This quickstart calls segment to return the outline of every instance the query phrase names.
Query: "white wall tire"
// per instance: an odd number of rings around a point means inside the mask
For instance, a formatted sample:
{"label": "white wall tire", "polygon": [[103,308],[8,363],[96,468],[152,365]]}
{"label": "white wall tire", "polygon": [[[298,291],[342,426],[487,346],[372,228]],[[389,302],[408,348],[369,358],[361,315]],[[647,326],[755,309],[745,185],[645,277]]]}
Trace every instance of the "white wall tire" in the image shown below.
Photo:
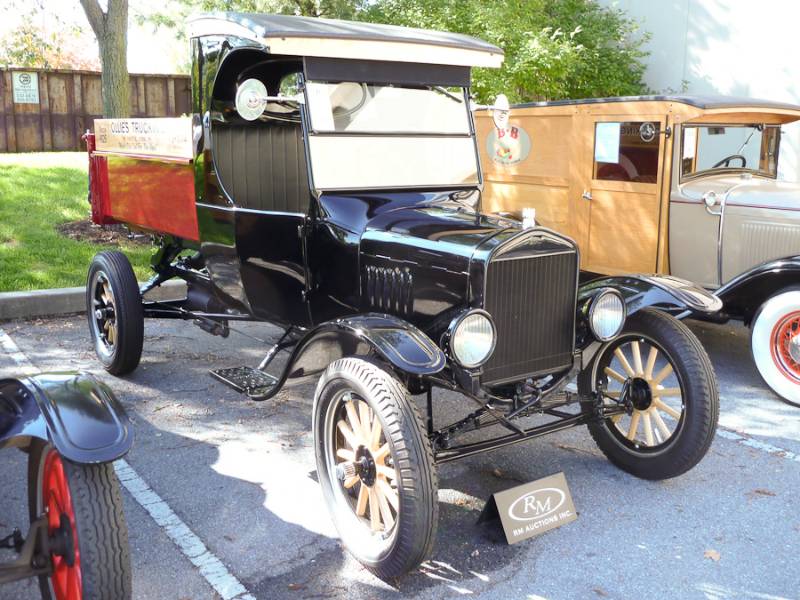
{"label": "white wall tire", "polygon": [[772,297],[761,306],[753,321],[751,335],[751,349],[754,361],[761,377],[770,388],[787,403],[800,407],[800,289],[780,293]]}

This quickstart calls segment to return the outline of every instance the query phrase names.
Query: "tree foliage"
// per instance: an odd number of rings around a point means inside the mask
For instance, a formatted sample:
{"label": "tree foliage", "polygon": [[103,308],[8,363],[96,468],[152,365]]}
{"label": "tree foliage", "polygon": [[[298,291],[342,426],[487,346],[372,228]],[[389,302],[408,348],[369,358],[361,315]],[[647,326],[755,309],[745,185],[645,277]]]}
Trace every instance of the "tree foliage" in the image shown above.
{"label": "tree foliage", "polygon": [[638,25],[617,9],[600,7],[594,0],[462,0],[450,3],[437,0],[378,0],[359,13],[359,18],[368,21],[446,30],[475,36],[492,42],[505,50],[505,61],[502,69],[475,69],[473,77],[474,91],[480,101],[490,101],[499,93],[505,93],[512,102],[536,100],[640,94],[647,90],[642,80],[646,53],[641,47],[647,36],[638,34]]}
{"label": "tree foliage", "polygon": [[59,21],[53,31],[48,31],[38,22],[39,10],[35,8],[30,12],[23,15],[18,26],[6,33],[0,41],[0,65],[33,68],[72,69],[96,69],[99,64],[88,55],[79,46],[84,33],[80,28],[66,26]]}
{"label": "tree foliage", "polygon": [[179,35],[183,35],[183,24],[190,15],[202,13],[223,11],[279,14],[340,19],[356,19],[361,7],[369,0],[181,0],[172,3],[172,11],[146,15],[137,15],[137,19],[140,23],[149,22],[159,26],[164,26],[175,29]]}
{"label": "tree foliage", "polygon": [[142,19],[181,30],[185,17],[192,13],[216,11],[234,11],[288,14],[359,20],[458,32],[485,39],[505,49],[505,61],[502,69],[475,69],[473,76],[474,91],[479,101],[490,102],[498,93],[505,93],[512,102],[536,100],[642,94],[647,90],[642,80],[646,53],[641,47],[648,36],[639,32],[638,24],[618,9],[599,6],[594,0],[303,0],[180,0],[178,12],[147,17]]}

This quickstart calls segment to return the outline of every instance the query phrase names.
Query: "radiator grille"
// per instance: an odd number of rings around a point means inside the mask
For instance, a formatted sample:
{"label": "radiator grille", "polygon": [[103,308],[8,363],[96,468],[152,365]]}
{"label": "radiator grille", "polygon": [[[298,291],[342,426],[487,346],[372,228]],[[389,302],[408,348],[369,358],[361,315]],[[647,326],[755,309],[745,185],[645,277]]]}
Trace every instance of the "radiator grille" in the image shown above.
{"label": "radiator grille", "polygon": [[488,264],[484,307],[494,318],[498,336],[495,351],[484,367],[483,383],[498,383],[521,380],[528,376],[554,371],[571,364],[574,338],[575,304],[577,265],[577,252],[569,252],[493,261]]}

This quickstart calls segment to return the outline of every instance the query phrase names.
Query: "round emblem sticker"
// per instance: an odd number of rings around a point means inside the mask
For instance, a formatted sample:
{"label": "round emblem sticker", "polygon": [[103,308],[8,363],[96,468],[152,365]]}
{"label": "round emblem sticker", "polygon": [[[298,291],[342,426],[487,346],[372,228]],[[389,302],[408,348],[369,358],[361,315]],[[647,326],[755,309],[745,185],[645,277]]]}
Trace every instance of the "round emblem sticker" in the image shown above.
{"label": "round emblem sticker", "polygon": [[655,138],[657,131],[655,124],[651,122],[645,122],[641,124],[639,129],[639,133],[641,140],[647,143],[651,142]]}
{"label": "round emblem sticker", "polygon": [[531,142],[530,138],[524,129],[509,124],[501,128],[494,128],[487,138],[487,152],[489,156],[495,163],[503,165],[510,165],[518,163],[526,159],[530,153],[531,147]]}
{"label": "round emblem sticker", "polygon": [[26,73],[21,73],[18,79],[19,83],[25,86],[28,86],[31,82],[31,78],[30,74]]}

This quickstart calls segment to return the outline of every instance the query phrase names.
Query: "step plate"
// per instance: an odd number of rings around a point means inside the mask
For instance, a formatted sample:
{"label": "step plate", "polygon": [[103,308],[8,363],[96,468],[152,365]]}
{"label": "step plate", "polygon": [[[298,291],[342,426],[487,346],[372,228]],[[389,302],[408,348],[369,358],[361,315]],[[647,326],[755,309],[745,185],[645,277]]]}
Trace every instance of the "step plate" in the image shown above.
{"label": "step plate", "polygon": [[209,371],[214,378],[215,378],[231,387],[240,393],[244,393],[250,396],[263,396],[275,387],[278,383],[278,379],[267,373],[251,367],[233,367]]}

